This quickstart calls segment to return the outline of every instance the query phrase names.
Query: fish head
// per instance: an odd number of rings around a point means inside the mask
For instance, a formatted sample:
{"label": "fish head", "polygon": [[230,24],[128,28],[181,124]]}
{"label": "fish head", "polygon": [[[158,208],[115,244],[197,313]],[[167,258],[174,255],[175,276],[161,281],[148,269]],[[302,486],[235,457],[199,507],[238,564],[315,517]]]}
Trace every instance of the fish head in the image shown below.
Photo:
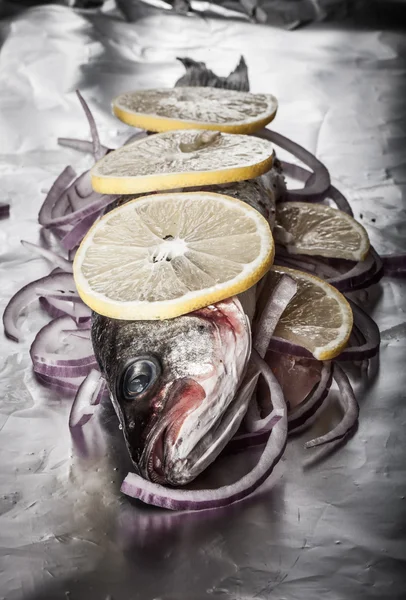
{"label": "fish head", "polygon": [[161,484],[183,485],[192,480],[214,460],[238,428],[246,410],[247,400],[242,401],[237,392],[245,372],[251,351],[250,323],[238,299],[233,298],[176,318],[162,321],[121,321],[94,314],[92,328],[92,338],[95,354],[109,388],[111,398],[119,419],[132,460],[138,472],[145,478]]}

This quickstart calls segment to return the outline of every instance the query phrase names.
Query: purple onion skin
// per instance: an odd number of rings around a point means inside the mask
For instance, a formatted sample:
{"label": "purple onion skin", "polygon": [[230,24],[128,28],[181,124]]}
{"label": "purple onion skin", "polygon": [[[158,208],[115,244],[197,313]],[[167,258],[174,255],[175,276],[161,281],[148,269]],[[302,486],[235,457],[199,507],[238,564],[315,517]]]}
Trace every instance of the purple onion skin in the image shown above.
{"label": "purple onion skin", "polygon": [[7,203],[0,202],[0,219],[4,219],[9,217],[10,213],[10,205]]}

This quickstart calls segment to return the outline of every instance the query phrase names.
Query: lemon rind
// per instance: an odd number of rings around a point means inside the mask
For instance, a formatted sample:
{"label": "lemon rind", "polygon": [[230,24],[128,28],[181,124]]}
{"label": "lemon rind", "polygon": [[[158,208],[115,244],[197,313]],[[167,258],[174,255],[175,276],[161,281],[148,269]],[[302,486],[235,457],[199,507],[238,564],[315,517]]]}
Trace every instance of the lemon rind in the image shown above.
{"label": "lemon rind", "polygon": [[112,109],[115,116],[123,122],[133,127],[143,129],[147,131],[162,132],[184,129],[203,129],[219,131],[226,133],[231,133],[248,134],[253,133],[270,123],[276,116],[278,108],[278,103],[276,98],[272,96],[275,105],[274,109],[260,118],[252,120],[248,123],[241,123],[231,122],[227,124],[221,124],[210,122],[206,122],[178,119],[130,111],[117,104],[119,96],[112,101]]}
{"label": "lemon rind", "polygon": [[224,169],[205,171],[185,172],[158,174],[154,174],[146,176],[116,177],[100,175],[94,173],[97,162],[91,171],[91,181],[93,190],[103,194],[130,194],[169,190],[180,188],[195,187],[209,185],[217,185],[252,179],[256,178],[271,169],[274,159],[274,154],[254,165]]}

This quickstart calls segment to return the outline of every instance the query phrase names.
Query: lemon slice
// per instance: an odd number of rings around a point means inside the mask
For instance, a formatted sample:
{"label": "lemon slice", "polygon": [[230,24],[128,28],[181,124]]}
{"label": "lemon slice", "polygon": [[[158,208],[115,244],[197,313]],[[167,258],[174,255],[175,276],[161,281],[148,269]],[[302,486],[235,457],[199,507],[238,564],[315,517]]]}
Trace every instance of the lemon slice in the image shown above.
{"label": "lemon slice", "polygon": [[124,146],[108,154],[93,166],[91,173],[92,186],[95,191],[105,194],[128,194],[232,182],[255,178],[271,168],[273,160],[273,148],[270,142],[250,136],[226,134],[211,131],[185,130],[156,134]]}
{"label": "lemon slice", "polygon": [[340,354],[347,343],[350,336],[353,324],[353,317],[351,308],[344,296],[333,287],[324,281],[312,275],[286,267],[273,266],[267,276],[272,290],[284,273],[291,276],[297,284],[297,292],[285,310],[275,330],[275,336],[279,337],[303,347],[310,351],[319,360],[329,360]]}
{"label": "lemon slice", "polygon": [[79,295],[88,306],[100,314],[113,318],[128,320],[152,320],[173,318],[245,291],[256,283],[270,267],[274,254],[273,238],[268,223],[257,211],[241,201],[224,195],[206,192],[187,192],[185,193],[158,194],[135,199],[109,212],[92,227],[82,242],[75,256],[73,271]]}
{"label": "lemon slice", "polygon": [[269,94],[255,94],[246,92],[207,87],[177,87],[169,89],[153,89],[141,90],[122,94],[114,99],[112,105],[114,114],[121,120],[130,125],[151,131],[161,132],[178,129],[208,129],[231,133],[251,133],[271,122],[276,114],[278,106],[276,98]]}
{"label": "lemon slice", "polygon": [[368,253],[370,244],[367,232],[355,219],[343,212],[325,205],[301,202],[284,202],[277,205],[276,214],[276,229],[274,233],[276,242],[285,245],[288,251],[293,254],[317,255],[325,257],[338,258],[356,261],[364,260]]}

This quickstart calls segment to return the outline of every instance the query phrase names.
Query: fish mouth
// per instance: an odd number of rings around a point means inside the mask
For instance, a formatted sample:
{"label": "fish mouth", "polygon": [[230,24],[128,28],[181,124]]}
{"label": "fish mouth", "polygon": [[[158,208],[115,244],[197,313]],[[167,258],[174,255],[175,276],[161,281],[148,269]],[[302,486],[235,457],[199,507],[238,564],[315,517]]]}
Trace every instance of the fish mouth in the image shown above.
{"label": "fish mouth", "polygon": [[139,466],[142,475],[146,478],[157,483],[173,483],[171,475],[171,465],[168,461],[168,450],[177,440],[183,424],[187,417],[206,397],[206,393],[201,384],[192,379],[185,378],[176,381],[172,384],[167,396],[167,409],[159,424],[150,434],[147,439],[146,445],[142,454]]}

